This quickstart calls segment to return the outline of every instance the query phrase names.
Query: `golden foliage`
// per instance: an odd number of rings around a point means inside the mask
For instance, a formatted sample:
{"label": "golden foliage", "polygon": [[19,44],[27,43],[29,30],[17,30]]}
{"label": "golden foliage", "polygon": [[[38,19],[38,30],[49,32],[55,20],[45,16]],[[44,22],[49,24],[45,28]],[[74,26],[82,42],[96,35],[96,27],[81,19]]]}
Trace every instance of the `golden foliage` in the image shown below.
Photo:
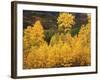
{"label": "golden foliage", "polygon": [[[89,21],[88,24],[84,25],[82,25],[80,30],[78,34],[79,35],[73,36],[75,37],[71,36],[70,32],[65,33],[67,34],[61,33],[62,34],[57,33],[53,35],[50,41],[50,42],[49,46],[43,38],[45,37],[44,35],[44,31],[42,26],[40,22],[41,21],[36,21],[36,23],[32,26],[28,26],[27,29],[24,30],[24,69],[39,68],[45,68],[64,67],[81,66],[87,66],[91,64],[90,47],[90,30],[91,26]],[[72,14],[67,13],[61,13],[60,12],[60,17],[58,17],[58,21],[63,23],[63,26],[68,27],[68,26],[71,27],[74,23]],[[61,14],[63,14],[63,16],[61,16]],[[69,23],[66,25],[64,24]],[[62,20],[65,20],[65,23],[64,21]],[[68,21],[66,22],[66,19]],[[65,19],[62,18],[67,18]]]}
{"label": "golden foliage", "polygon": [[64,28],[64,30],[68,30],[69,29],[73,27],[71,26],[75,24],[74,18],[75,20],[75,16],[71,15],[73,14],[63,12],[59,14],[59,16],[57,20],[58,20],[58,27],[61,28],[59,29]]}
{"label": "golden foliage", "polygon": [[41,21],[36,21],[34,25],[32,26],[28,26],[27,29],[24,30],[24,49],[30,48],[32,46],[37,46],[41,45],[44,41],[43,39],[44,37],[44,33],[43,35],[44,31],[43,28],[40,22]]}
{"label": "golden foliage", "polygon": [[[24,30],[24,41],[23,39],[24,43],[24,46],[23,44],[24,48],[24,63],[25,65],[27,61],[26,60],[27,56],[32,53],[30,52],[35,50],[33,49],[37,49],[35,48],[38,47],[46,42],[44,41],[43,37],[44,39],[44,31],[42,26],[40,22],[41,21],[36,21],[34,25],[32,26],[28,26],[27,29]],[[31,61],[30,60],[30,62],[31,62]],[[24,65],[24,67],[25,67],[25,66]]]}
{"label": "golden foliage", "polygon": [[72,58],[75,59],[76,59],[79,65],[90,65],[91,61],[91,54],[89,53],[91,53],[90,49],[91,51],[90,46],[90,41],[91,43],[90,38],[91,31],[91,27],[90,23],[91,25],[90,21],[88,24],[84,25],[82,25],[79,33],[76,38],[75,40],[74,38],[75,43],[74,41],[73,47],[72,50],[73,48],[73,53],[76,53],[73,55],[76,55]]}

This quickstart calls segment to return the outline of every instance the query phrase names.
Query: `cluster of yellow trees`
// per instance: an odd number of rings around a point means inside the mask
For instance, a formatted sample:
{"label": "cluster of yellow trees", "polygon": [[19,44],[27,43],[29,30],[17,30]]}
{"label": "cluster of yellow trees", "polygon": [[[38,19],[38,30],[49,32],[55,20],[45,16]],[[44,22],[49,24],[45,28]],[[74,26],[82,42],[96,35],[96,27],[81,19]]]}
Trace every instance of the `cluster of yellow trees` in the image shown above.
{"label": "cluster of yellow trees", "polygon": [[65,67],[82,66],[87,66],[91,64],[90,47],[90,38],[91,18],[89,14],[88,17],[88,22],[85,26],[84,24],[82,25],[80,30],[78,34],[74,36],[71,36],[70,29],[71,31],[72,25],[76,24],[75,23],[75,16],[70,13],[60,13],[57,20],[58,20],[58,28],[59,32],[60,30],[63,32],[59,33],[55,33],[52,37],[48,46],[48,43],[43,39],[45,38],[43,26],[42,26],[40,21],[39,20],[35,22],[36,23],[32,25],[34,26],[28,26],[27,29],[24,29],[24,61],[23,59],[24,63],[23,67],[24,69],[39,68],[48,68],[61,67]]}

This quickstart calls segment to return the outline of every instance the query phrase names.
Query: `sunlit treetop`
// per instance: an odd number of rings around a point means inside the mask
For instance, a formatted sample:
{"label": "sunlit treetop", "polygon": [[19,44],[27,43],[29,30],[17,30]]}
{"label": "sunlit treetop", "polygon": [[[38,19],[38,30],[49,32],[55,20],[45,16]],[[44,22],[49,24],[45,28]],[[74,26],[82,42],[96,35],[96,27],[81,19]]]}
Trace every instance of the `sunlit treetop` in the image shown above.
{"label": "sunlit treetop", "polygon": [[34,45],[39,45],[43,43],[44,41],[43,37],[44,39],[44,30],[42,25],[40,21],[38,20],[32,25],[34,26],[28,26],[26,27],[28,28],[24,29],[24,47],[25,49],[30,47]]}
{"label": "sunlit treetop", "polygon": [[60,27],[62,27],[66,29],[67,28],[72,28],[72,25],[76,24],[75,23],[74,18],[75,20],[75,16],[70,13],[67,13],[63,12],[61,13],[60,13],[57,20],[58,21],[57,24],[58,22],[58,27],[62,28]]}
{"label": "sunlit treetop", "polygon": [[[32,31],[31,32],[33,32],[31,33],[32,35],[34,35],[34,36],[43,37],[43,33],[44,33],[43,26],[41,25],[41,22],[39,20],[35,22],[35,24],[33,24]],[[33,33],[33,34],[32,33]]]}

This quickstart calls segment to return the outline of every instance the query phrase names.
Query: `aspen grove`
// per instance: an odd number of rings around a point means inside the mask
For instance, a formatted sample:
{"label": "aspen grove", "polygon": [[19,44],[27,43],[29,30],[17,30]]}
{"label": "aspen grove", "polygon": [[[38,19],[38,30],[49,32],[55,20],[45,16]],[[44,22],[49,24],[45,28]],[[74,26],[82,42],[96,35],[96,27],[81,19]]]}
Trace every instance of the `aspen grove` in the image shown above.
{"label": "aspen grove", "polygon": [[91,50],[90,46],[91,40],[90,42],[91,26],[91,17],[88,13],[87,15],[88,19],[88,23],[86,24],[82,24],[79,31],[76,35],[72,36],[71,34],[72,26],[76,23],[75,21],[75,17],[74,15],[70,13],[60,12],[58,17],[57,20],[57,32],[51,36],[49,44],[45,39],[46,39],[45,33],[44,35],[45,29],[44,31],[43,25],[42,25],[40,20],[38,20],[32,25],[27,26],[27,27],[28,28],[24,29],[23,42],[23,58],[24,56],[23,63],[23,68],[25,69],[42,68],[49,68],[66,67],[83,66],[87,66],[91,65]]}

